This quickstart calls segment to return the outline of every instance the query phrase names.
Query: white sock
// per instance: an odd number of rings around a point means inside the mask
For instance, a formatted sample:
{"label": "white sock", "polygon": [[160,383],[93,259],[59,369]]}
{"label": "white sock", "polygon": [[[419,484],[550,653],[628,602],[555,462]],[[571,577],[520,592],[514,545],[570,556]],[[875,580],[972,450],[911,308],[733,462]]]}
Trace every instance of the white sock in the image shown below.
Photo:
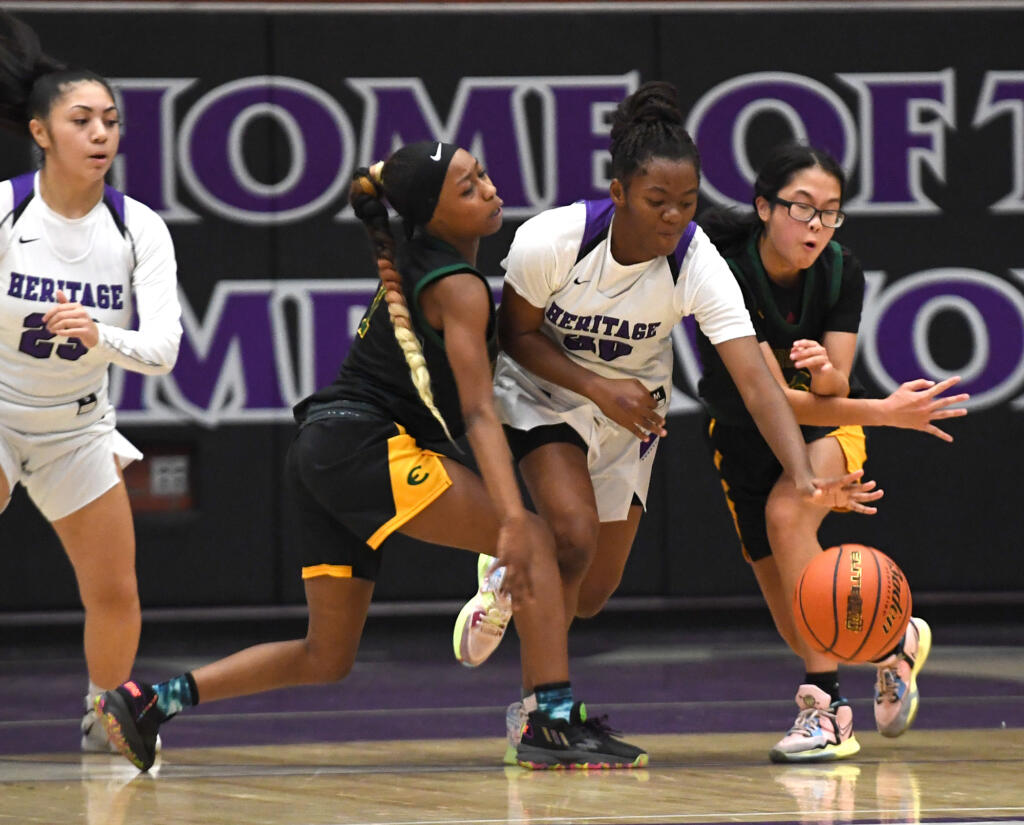
{"label": "white sock", "polygon": [[90,680],[88,684],[88,692],[85,698],[86,702],[86,709],[88,710],[93,708],[94,702],[97,696],[101,695],[104,691],[104,689],[98,686]]}

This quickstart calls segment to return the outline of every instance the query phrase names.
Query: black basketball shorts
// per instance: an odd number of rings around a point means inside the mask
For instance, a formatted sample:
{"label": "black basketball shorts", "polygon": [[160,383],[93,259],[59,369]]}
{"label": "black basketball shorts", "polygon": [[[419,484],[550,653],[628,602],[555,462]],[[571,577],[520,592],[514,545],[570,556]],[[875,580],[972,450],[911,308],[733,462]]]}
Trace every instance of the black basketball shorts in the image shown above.
{"label": "black basketball shorts", "polygon": [[[712,419],[708,425],[707,434],[728,506],[741,542],[744,557],[749,561],[758,561],[772,554],[767,534],[765,509],[768,496],[781,475],[783,468],[756,428],[724,425]],[[825,437],[834,437],[839,442],[845,457],[848,473],[862,468],[867,457],[863,429],[858,426],[844,426],[827,433]]]}
{"label": "black basketball shorts", "polygon": [[354,577],[375,581],[380,567],[380,543],[438,498],[452,484],[438,453],[419,446],[400,424],[357,409],[341,409],[303,424],[289,450],[287,460],[287,492],[297,517],[303,579],[324,575],[343,578]]}

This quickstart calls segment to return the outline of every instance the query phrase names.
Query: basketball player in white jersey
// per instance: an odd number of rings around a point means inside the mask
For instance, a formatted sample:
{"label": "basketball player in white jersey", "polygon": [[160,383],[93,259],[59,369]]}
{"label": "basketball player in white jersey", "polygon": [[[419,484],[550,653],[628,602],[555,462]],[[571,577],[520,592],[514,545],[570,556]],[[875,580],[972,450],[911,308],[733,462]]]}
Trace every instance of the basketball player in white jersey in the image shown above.
{"label": "basketball player in white jersey", "polygon": [[[127,680],[137,650],[141,620],[135,569],[135,543],[131,511],[121,469],[142,454],[115,430],[115,413],[108,397],[108,364],[147,374],[168,373],[176,360],[181,332],[174,251],[166,226],[152,210],[104,184],[119,145],[119,115],[109,83],[91,71],[67,69],[41,52],[36,34],[22,22],[3,14],[0,21],[0,116],[7,127],[26,129],[43,155],[40,170],[0,183],[0,510],[5,508],[15,485],[20,483],[59,537],[73,567],[85,612],[84,649],[90,678],[82,726],[82,750],[107,750],[106,736],[91,710],[94,696]],[[137,313],[138,329],[129,328]]]}
{"label": "basketball player in white jersey", "polygon": [[[770,445],[803,497],[826,506],[838,500],[861,512],[875,495],[869,483],[850,488],[861,472],[826,482],[814,477],[796,421],[782,393],[763,362],[741,294],[725,262],[694,220],[700,172],[698,151],[686,131],[673,86],[652,81],[621,102],[612,121],[612,197],[549,210],[520,226],[504,265],[507,270],[499,318],[501,347],[495,378],[496,403],[531,498],[555,533],[567,620],[596,615],[619,584],[643,511],[659,439],[667,435],[664,418],[670,403],[672,361],[671,328],[692,313],[721,356]],[[459,614],[454,639],[457,659],[470,666],[481,663],[497,645],[508,619],[507,605],[482,559],[479,592]],[[509,707],[508,735],[514,740],[532,700]]]}

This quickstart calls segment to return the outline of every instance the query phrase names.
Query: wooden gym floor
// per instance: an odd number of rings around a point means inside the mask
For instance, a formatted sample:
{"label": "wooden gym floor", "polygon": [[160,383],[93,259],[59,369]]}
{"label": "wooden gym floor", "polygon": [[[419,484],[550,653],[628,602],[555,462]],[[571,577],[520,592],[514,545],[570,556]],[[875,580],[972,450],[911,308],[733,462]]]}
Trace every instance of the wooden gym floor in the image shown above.
{"label": "wooden gym floor", "polygon": [[[1003,622],[966,625],[922,610],[935,632],[935,646],[919,683],[923,698],[915,728],[897,740],[882,739],[874,730],[871,706],[873,669],[845,668],[842,687],[853,705],[861,753],[849,761],[816,765],[772,765],[766,753],[796,715],[792,698],[803,671],[759,618],[754,628],[737,625],[700,630],[705,615],[613,614],[573,630],[573,677],[576,694],[652,755],[649,769],[612,772],[533,772],[502,766],[504,706],[517,696],[516,639],[507,639],[492,661],[477,670],[461,669],[450,657],[449,621],[371,619],[355,671],[340,685],[294,689],[199,707],[165,725],[163,754],[150,774],[140,774],[122,758],[78,753],[77,718],[84,677],[72,627],[56,633],[0,625],[0,822],[21,825],[407,825],[521,823],[616,825],[785,822],[823,823],[1024,822],[1024,625]],[[184,625],[145,630],[136,674],[157,681],[249,643],[300,634],[302,624],[278,622],[238,628]]]}

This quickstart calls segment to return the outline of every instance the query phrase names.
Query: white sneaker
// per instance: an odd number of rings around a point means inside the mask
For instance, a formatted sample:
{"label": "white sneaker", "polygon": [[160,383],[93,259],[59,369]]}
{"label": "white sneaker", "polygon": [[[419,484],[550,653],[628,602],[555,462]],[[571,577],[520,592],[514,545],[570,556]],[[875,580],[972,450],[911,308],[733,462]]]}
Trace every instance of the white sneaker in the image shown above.
{"label": "white sneaker", "polygon": [[89,697],[85,698],[86,710],[80,722],[81,739],[80,746],[82,753],[102,753],[119,754],[118,749],[109,741],[104,726],[98,720],[94,708],[89,705]]}
{"label": "white sneaker", "polygon": [[813,685],[804,684],[797,689],[796,702],[801,709],[788,733],[770,750],[770,759],[774,762],[811,762],[837,760],[854,755],[861,748],[853,733],[852,710],[844,700],[832,702],[828,693]]}
{"label": "white sneaker", "polygon": [[478,560],[478,592],[461,610],[454,627],[453,640],[455,658],[467,667],[475,667],[483,663],[499,645],[512,616],[511,598],[502,588],[506,568],[497,565],[497,559],[481,554]]}

